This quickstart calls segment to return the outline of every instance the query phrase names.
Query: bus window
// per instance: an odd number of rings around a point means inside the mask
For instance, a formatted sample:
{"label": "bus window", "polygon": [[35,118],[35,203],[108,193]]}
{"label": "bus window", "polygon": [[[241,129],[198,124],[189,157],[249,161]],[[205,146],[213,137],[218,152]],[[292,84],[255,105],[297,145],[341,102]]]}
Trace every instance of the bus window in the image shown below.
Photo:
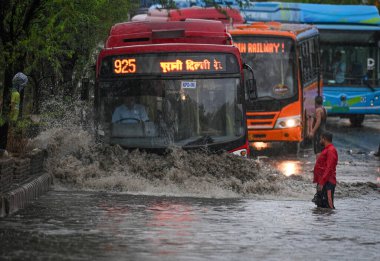
{"label": "bus window", "polygon": [[[367,70],[368,58],[376,62],[377,46],[369,43],[374,42],[375,36],[373,32],[361,32],[360,37],[357,35],[360,39],[353,41],[340,42],[340,40],[348,37],[351,39],[356,36],[348,36],[347,33],[325,33],[321,40],[325,41],[324,45],[321,47],[323,58],[322,62],[325,64],[324,83],[327,85],[338,85],[343,83],[348,86],[361,86],[365,87],[367,86],[364,79],[369,76],[369,83],[373,85],[378,85],[378,75],[376,72],[378,66],[374,66],[373,70]],[[339,73],[344,73],[343,78],[339,77]]]}
{"label": "bus window", "polygon": [[[122,138],[126,141],[131,142],[132,138],[140,138],[139,143],[143,144],[142,138],[150,139],[155,138],[156,142],[154,146],[163,146],[163,144],[182,144],[195,137],[202,136],[210,136],[217,141],[231,140],[244,134],[243,112],[239,102],[237,89],[240,85],[240,80],[236,78],[211,79],[166,79],[155,80],[151,79],[141,80],[132,79],[106,80],[101,80],[99,86],[102,91],[101,98],[103,111],[100,111],[101,121],[104,126],[112,125],[110,136],[118,139]],[[135,103],[134,112],[122,119],[116,120],[115,111],[117,112],[121,106],[126,106],[123,100],[130,100],[132,96]],[[144,130],[147,126],[152,128],[151,132],[144,134]],[[144,121],[140,128],[137,123],[140,121]]]}
{"label": "bus window", "polygon": [[297,94],[297,90],[296,81],[294,77],[295,48],[292,40],[285,38],[258,37],[248,35],[246,36],[234,35],[233,37],[235,45],[237,46],[242,54],[243,60],[253,68],[257,86],[257,92],[258,99],[285,99],[293,97]]}

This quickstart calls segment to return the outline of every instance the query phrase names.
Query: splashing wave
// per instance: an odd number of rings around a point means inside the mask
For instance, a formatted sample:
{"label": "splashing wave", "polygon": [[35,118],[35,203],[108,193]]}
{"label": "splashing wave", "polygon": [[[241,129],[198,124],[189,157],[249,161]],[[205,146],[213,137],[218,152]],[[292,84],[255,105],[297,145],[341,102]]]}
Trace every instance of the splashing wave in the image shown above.
{"label": "splashing wave", "polygon": [[[131,152],[118,147],[95,143],[92,134],[76,124],[65,124],[65,126],[55,126],[43,132],[33,140],[33,146],[46,149],[48,153],[46,164],[46,170],[55,177],[55,184],[61,188],[115,192],[124,192],[136,194],[206,197],[240,197],[289,198],[310,199],[314,192],[315,188],[310,175],[295,175],[287,177],[274,168],[263,162],[252,159],[241,158],[230,154],[210,154],[192,151],[185,151],[179,148],[172,148],[171,152],[165,155],[159,155],[136,150]],[[345,183],[339,183],[336,190],[337,197],[357,196],[373,192],[379,189],[377,185],[372,183],[353,184]]]}

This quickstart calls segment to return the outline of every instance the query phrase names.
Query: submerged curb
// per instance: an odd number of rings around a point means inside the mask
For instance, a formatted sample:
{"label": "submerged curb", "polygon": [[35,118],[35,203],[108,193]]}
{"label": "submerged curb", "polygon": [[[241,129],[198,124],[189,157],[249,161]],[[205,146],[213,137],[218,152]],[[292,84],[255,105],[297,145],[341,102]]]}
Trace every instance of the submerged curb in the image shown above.
{"label": "submerged curb", "polygon": [[13,213],[27,206],[26,205],[47,191],[52,183],[52,178],[50,174],[45,173],[43,167],[44,159],[46,155],[45,151],[38,149],[36,149],[20,157],[6,158],[0,158],[0,217],[4,217]]}
{"label": "submerged curb", "polygon": [[0,196],[0,217],[4,217],[8,215],[12,214],[21,209],[27,206],[27,204],[34,200],[49,190],[50,186],[52,182],[52,177],[46,173],[39,176],[34,177],[26,183],[22,184],[17,188],[7,192]]}

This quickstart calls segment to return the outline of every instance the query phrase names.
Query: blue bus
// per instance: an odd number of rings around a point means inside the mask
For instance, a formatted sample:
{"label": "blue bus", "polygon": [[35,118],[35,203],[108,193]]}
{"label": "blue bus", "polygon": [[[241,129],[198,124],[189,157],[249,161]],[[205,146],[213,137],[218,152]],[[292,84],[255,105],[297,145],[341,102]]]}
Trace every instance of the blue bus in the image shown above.
{"label": "blue bus", "polygon": [[[171,3],[175,5],[175,7],[179,9],[183,8],[187,8],[195,6],[198,7],[212,7],[216,5],[220,6],[221,7],[239,8],[239,4],[238,0],[172,0],[172,2]],[[158,0],[141,0],[140,6],[142,7],[161,8],[162,8],[162,6]],[[170,3],[169,0],[168,3]]]}
{"label": "blue bus", "polygon": [[362,5],[337,5],[267,2],[252,2],[251,5],[240,10],[247,22],[260,21],[274,21],[290,23],[306,23],[316,25],[320,32],[321,68],[323,76],[323,91],[324,103],[329,116],[338,116],[348,118],[353,126],[360,126],[367,114],[380,114],[380,17],[377,7]]}

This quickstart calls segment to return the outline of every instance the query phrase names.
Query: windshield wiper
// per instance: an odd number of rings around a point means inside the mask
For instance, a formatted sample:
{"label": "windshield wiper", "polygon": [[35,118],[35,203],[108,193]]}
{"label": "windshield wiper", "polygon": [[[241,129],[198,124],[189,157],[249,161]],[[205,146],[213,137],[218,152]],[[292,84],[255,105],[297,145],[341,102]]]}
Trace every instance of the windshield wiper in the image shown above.
{"label": "windshield wiper", "polygon": [[259,97],[255,100],[260,101],[274,101],[278,104],[282,104],[282,103],[281,99],[278,99],[274,97],[270,96],[261,96]]}
{"label": "windshield wiper", "polygon": [[189,142],[182,146],[185,147],[192,146],[205,145],[209,144],[214,143],[214,139],[212,137],[208,135],[205,135],[201,137]]}
{"label": "windshield wiper", "polygon": [[280,100],[276,98],[271,96],[260,96],[256,99],[259,100],[263,100],[263,98],[266,98],[264,100],[274,100],[278,101]]}

